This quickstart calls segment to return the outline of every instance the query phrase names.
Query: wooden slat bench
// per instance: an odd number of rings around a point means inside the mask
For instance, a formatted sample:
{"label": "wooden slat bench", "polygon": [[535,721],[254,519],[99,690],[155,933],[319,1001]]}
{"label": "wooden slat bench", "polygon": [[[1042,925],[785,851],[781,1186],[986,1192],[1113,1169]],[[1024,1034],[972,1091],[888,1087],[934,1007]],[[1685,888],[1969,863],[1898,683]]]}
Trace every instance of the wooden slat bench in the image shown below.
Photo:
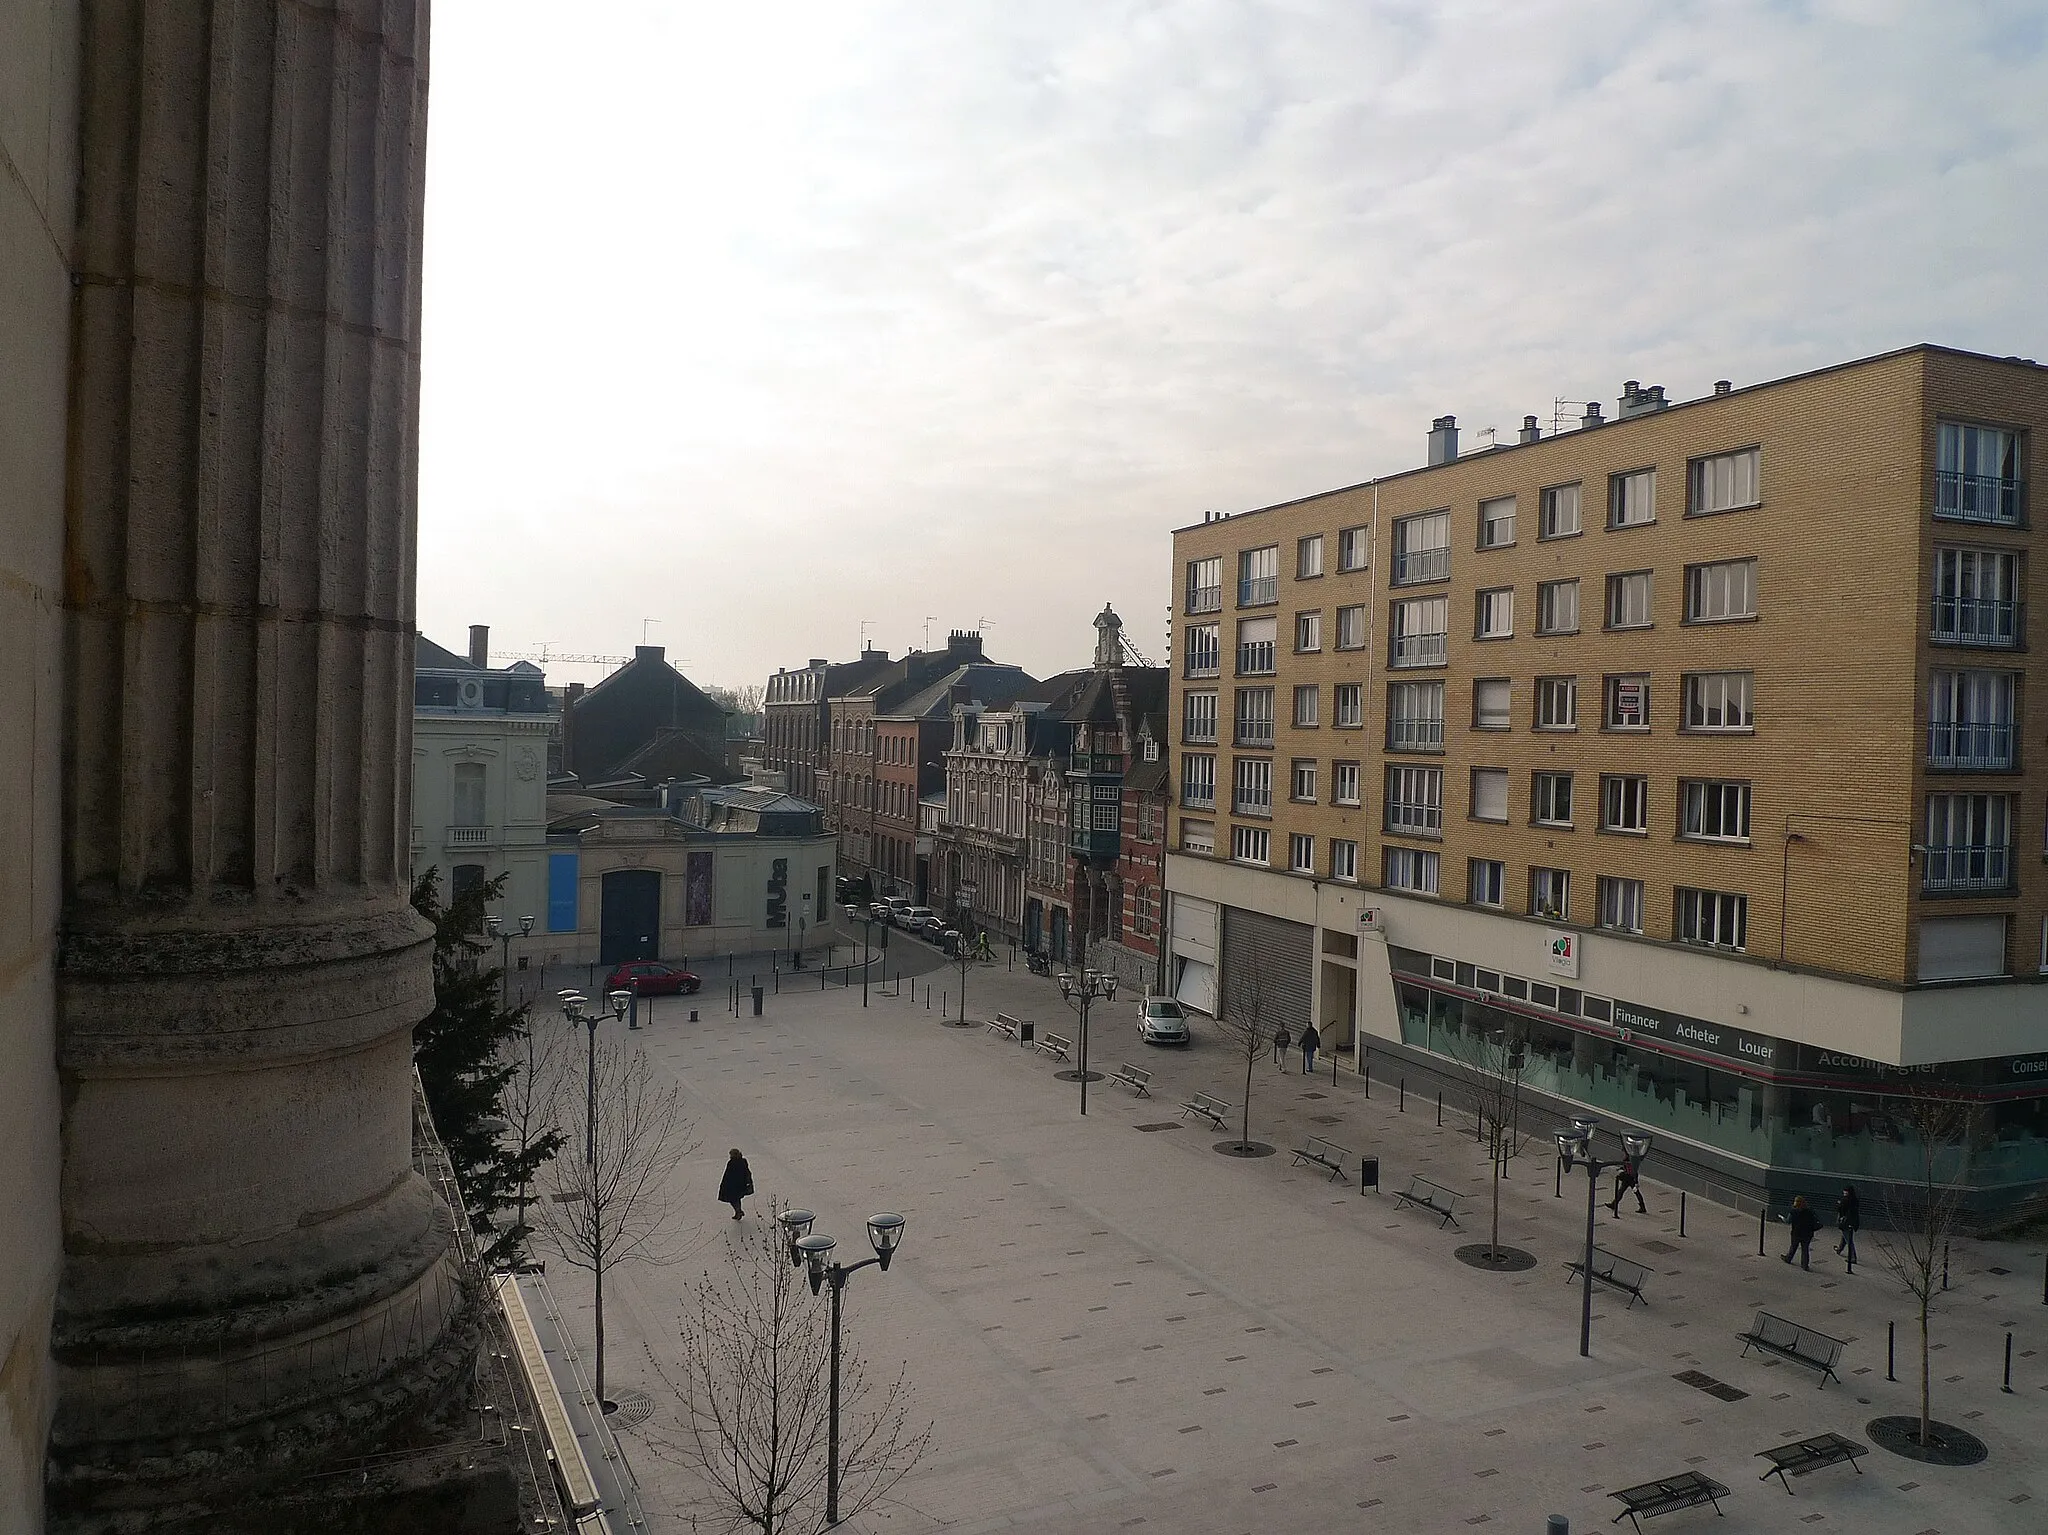
{"label": "wooden slat bench", "polygon": [[1052,1058],[1062,1061],[1069,1059],[1072,1045],[1070,1040],[1057,1034],[1047,1033],[1034,1040],[1034,1048]]}
{"label": "wooden slat bench", "polygon": [[1310,1136],[1303,1146],[1293,1151],[1292,1155],[1298,1165],[1316,1164],[1327,1169],[1332,1180],[1345,1174],[1347,1160],[1353,1157],[1348,1150],[1322,1137]]}
{"label": "wooden slat bench", "polygon": [[1772,1467],[1758,1479],[1767,1480],[1775,1474],[1790,1495],[1789,1478],[1847,1461],[1860,1477],[1857,1459],[1869,1451],[1866,1445],[1831,1432],[1756,1452],[1772,1462]]}
{"label": "wooden slat bench", "polygon": [[1397,1195],[1397,1212],[1403,1204],[1416,1205],[1440,1216],[1440,1228],[1451,1226],[1463,1231],[1456,1219],[1456,1212],[1465,1196],[1417,1174],[1411,1178],[1408,1188]]}
{"label": "wooden slat bench", "polygon": [[[1593,1250],[1593,1280],[1630,1295],[1628,1310],[1640,1299],[1647,1305],[1647,1298],[1643,1293],[1643,1285],[1652,1272],[1646,1266],[1597,1246]],[[1577,1258],[1565,1264],[1571,1276],[1578,1277],[1584,1269],[1584,1258]]]}
{"label": "wooden slat bench", "polygon": [[1183,1119],[1192,1113],[1207,1118],[1218,1131],[1222,1130],[1224,1118],[1231,1112],[1231,1105],[1207,1093],[1195,1093],[1192,1098],[1181,1105]]}
{"label": "wooden slat bench", "polygon": [[1149,1084],[1151,1073],[1127,1063],[1121,1063],[1117,1071],[1110,1075],[1109,1080],[1114,1083],[1132,1089],[1137,1097],[1150,1097]]}
{"label": "wooden slat bench", "polygon": [[988,1020],[985,1026],[990,1035],[998,1035],[1013,1040],[1018,1038],[1020,1021],[1005,1013],[999,1012]]}
{"label": "wooden slat bench", "polygon": [[1738,1335],[1745,1343],[1744,1355],[1753,1348],[1817,1372],[1820,1376],[1820,1388],[1824,1390],[1827,1378],[1839,1379],[1834,1367],[1847,1343],[1837,1339],[1760,1309],[1750,1331]]}
{"label": "wooden slat bench", "polygon": [[1712,1505],[1719,1517],[1718,1497],[1729,1495],[1726,1487],[1696,1472],[1686,1472],[1667,1478],[1619,1490],[1608,1495],[1623,1502],[1623,1510],[1611,1523],[1627,1516],[1639,1533],[1641,1517],[1653,1517],[1706,1503]]}

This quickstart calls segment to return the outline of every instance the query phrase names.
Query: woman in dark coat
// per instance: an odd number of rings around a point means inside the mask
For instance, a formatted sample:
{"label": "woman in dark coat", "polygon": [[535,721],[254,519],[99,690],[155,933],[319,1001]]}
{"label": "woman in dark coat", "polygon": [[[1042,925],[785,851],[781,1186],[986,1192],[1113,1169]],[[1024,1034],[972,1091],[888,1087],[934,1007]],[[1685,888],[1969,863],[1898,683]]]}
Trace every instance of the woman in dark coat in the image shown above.
{"label": "woman in dark coat", "polygon": [[732,1207],[734,1220],[743,1217],[742,1201],[754,1193],[754,1185],[749,1166],[739,1148],[732,1148],[718,1190],[718,1199]]}

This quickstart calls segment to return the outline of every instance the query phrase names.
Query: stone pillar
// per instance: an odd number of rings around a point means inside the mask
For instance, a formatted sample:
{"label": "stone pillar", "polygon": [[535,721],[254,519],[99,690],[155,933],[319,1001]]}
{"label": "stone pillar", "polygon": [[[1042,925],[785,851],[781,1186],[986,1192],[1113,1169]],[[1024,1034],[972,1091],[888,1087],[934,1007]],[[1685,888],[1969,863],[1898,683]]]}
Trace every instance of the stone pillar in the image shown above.
{"label": "stone pillar", "polygon": [[52,1440],[52,1509],[161,1501],[202,1452],[209,1491],[284,1457],[372,1443],[451,1367],[449,1222],[411,1166],[411,1027],[431,1009],[430,935],[407,904],[420,234],[426,83],[426,0],[91,1],[85,8],[66,601],[70,668],[58,1057],[65,1092],[64,1271],[55,1335],[58,1405]]}

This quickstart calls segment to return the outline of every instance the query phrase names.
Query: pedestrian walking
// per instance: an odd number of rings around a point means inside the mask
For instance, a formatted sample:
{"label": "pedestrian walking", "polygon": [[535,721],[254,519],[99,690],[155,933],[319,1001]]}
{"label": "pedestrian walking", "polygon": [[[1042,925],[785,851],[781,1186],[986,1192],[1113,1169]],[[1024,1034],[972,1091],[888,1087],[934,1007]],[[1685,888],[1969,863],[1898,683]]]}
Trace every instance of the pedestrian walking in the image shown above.
{"label": "pedestrian walking", "polygon": [[1791,1243],[1781,1260],[1789,1265],[1795,1252],[1799,1255],[1802,1269],[1810,1270],[1810,1249],[1813,1238],[1820,1226],[1820,1219],[1802,1194],[1795,1198],[1794,1206],[1788,1217],[1791,1233]]}
{"label": "pedestrian walking", "polygon": [[732,1148],[718,1190],[718,1200],[731,1206],[735,1221],[743,1217],[743,1200],[754,1193],[754,1184],[749,1166],[740,1149]]}
{"label": "pedestrian walking", "polygon": [[1319,1032],[1311,1021],[1305,1027],[1300,1040],[1303,1074],[1313,1074],[1315,1057],[1320,1047],[1321,1040]]}
{"label": "pedestrian walking", "polygon": [[1288,1051],[1292,1043],[1292,1037],[1286,1026],[1283,1024],[1277,1027],[1273,1036],[1271,1057],[1274,1063],[1284,1068]]}
{"label": "pedestrian walking", "polygon": [[1634,1159],[1624,1159],[1617,1170],[1612,1199],[1609,1207],[1612,1214],[1618,1218],[1620,1203],[1625,1194],[1633,1191],[1637,1201],[1639,1213],[1647,1213],[1647,1207],[1641,1190],[1638,1169]]}
{"label": "pedestrian walking", "polygon": [[1836,1204],[1837,1223],[1840,1235],[1836,1252],[1845,1256],[1851,1270],[1857,1260],[1855,1237],[1860,1225],[1860,1199],[1853,1186],[1845,1186]]}

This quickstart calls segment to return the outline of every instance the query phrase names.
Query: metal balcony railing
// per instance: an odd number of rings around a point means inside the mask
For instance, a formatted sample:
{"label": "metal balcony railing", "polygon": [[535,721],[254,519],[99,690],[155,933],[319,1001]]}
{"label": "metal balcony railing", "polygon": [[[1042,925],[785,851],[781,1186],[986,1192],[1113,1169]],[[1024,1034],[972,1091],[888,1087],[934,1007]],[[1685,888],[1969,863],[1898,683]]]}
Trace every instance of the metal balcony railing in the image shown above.
{"label": "metal balcony railing", "polygon": [[1190,655],[1187,665],[1186,677],[1191,679],[1212,678],[1220,675],[1220,655],[1212,653],[1205,655]]}
{"label": "metal balcony railing", "polygon": [[1220,611],[1223,605],[1223,588],[1219,585],[1191,588],[1188,593],[1186,609],[1187,614],[1202,614]]}
{"label": "metal balcony railing", "polygon": [[1450,573],[1450,550],[1446,547],[1397,552],[1394,556],[1392,578],[1394,586],[1447,579]]}
{"label": "metal balcony railing", "polygon": [[1415,634],[1395,637],[1392,647],[1391,665],[1397,668],[1439,665],[1445,664],[1447,653],[1447,635],[1443,633]]}
{"label": "metal balcony railing", "polygon": [[1937,720],[1930,723],[1928,735],[1928,764],[1931,768],[1958,770],[2004,770],[2014,767],[2014,729],[2010,723],[1977,723]]}
{"label": "metal balcony railing", "polygon": [[1276,647],[1271,641],[1238,645],[1236,662],[1238,675],[1247,676],[1272,675],[1275,670]]}
{"label": "metal balcony railing", "polygon": [[1274,725],[1271,719],[1239,719],[1235,727],[1235,744],[1249,746],[1270,746],[1274,740]]}
{"label": "metal balcony railing", "polygon": [[2024,627],[2024,603],[2010,600],[1937,595],[1932,604],[1932,638],[1937,641],[1990,648],[2011,648],[2017,646]]}
{"label": "metal balcony railing", "polygon": [[2004,526],[2020,526],[2024,521],[2026,502],[2025,481],[1995,476],[1944,470],[1936,473],[1934,514],[1938,519]]}
{"label": "metal balcony railing", "polygon": [[1441,834],[1442,820],[1442,806],[1395,800],[1390,800],[1386,805],[1387,831],[1398,834],[1435,836]]}
{"label": "metal balcony railing", "polygon": [[1215,805],[1215,794],[1213,784],[1184,783],[1180,802],[1184,808],[1205,809],[1213,809]]}
{"label": "metal balcony railing", "polygon": [[1217,739],[1217,726],[1214,718],[1191,718],[1184,721],[1182,736],[1184,742],[1192,744],[1214,744]]}
{"label": "metal balcony railing", "polygon": [[1269,576],[1240,579],[1238,603],[1241,607],[1271,604],[1277,600],[1277,578]]}
{"label": "metal balcony railing", "polygon": [[1933,893],[1999,893],[2010,889],[2011,845],[1971,845],[1930,845],[1925,849],[1923,868],[1923,891]]}
{"label": "metal balcony railing", "polygon": [[1389,748],[1396,750],[1440,750],[1444,743],[1444,723],[1442,719],[1411,718],[1397,717],[1389,720]]}
{"label": "metal balcony railing", "polygon": [[1269,790],[1264,792],[1239,792],[1233,796],[1233,812],[1237,814],[1271,817],[1271,794]]}

